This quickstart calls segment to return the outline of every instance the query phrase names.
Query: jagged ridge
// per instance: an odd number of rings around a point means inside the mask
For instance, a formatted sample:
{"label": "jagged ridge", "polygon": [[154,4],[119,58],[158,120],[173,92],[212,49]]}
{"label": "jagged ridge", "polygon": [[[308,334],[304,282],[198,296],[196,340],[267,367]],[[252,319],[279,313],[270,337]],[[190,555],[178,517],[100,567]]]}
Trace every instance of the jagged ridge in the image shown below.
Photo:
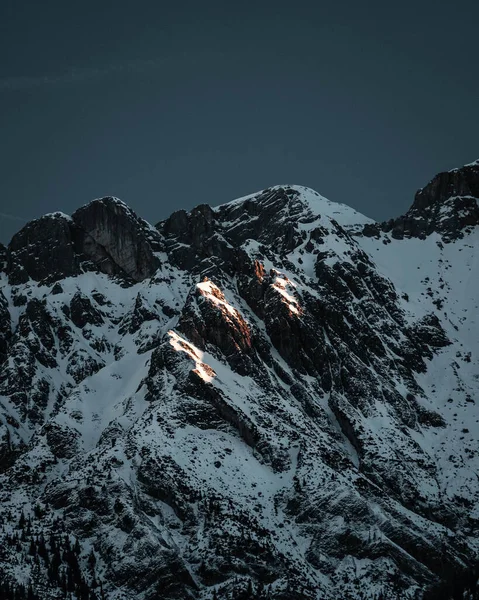
{"label": "jagged ridge", "polygon": [[[478,167],[477,163],[438,177],[418,194],[407,218],[379,226],[347,207],[329,202],[308,188],[282,185],[213,209],[206,205],[176,213],[153,228],[115,198],[100,199],[78,210],[71,218],[57,212],[27,225],[5,250],[0,303],[0,355],[4,360],[0,374],[1,467],[3,535],[8,537],[0,568],[6,581],[18,577],[12,566],[19,556],[27,577],[41,598],[62,597],[62,573],[69,574],[76,597],[100,579],[109,598],[239,598],[250,586],[259,596],[266,585],[272,598],[402,597],[415,599],[449,573],[457,577],[476,560],[478,514],[477,431],[474,396],[477,391],[477,325],[473,316],[477,293],[474,274],[477,232],[471,219]],[[47,539],[60,523],[78,542],[77,557],[59,565],[55,576],[22,555],[20,549],[41,533]],[[453,206],[470,216],[450,220],[437,217],[453,198]],[[30,532],[21,534],[20,512],[32,519]],[[420,231],[404,224],[407,220],[426,224]]]}

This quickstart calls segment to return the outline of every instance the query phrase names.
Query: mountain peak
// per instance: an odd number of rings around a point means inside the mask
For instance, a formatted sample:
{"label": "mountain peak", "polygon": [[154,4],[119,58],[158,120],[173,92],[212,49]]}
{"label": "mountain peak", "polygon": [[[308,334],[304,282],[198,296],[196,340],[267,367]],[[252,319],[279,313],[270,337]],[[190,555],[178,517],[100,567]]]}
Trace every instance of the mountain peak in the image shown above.
{"label": "mountain peak", "polygon": [[366,227],[364,231],[365,235],[378,235],[378,231],[390,232],[394,238],[415,237],[423,239],[433,233],[439,234],[445,242],[461,238],[473,227],[479,225],[479,159],[471,163],[459,168],[437,174],[428,184],[417,192],[412,206],[404,215],[377,226]]}
{"label": "mountain peak", "polygon": [[241,206],[254,204],[258,204],[258,210],[270,209],[273,204],[282,209],[288,204],[296,204],[296,208],[293,207],[292,214],[300,215],[304,218],[322,216],[327,216],[334,219],[342,226],[348,226],[361,225],[375,222],[347,205],[331,201],[311,188],[305,186],[284,184],[272,186],[259,191],[218,206],[213,209],[217,211],[237,209]]}
{"label": "mountain peak", "polygon": [[91,202],[73,213],[72,219],[86,234],[83,243],[83,252],[97,264],[102,263],[105,258],[105,252],[121,270],[135,281],[140,281],[154,273],[158,264],[152,245],[158,241],[158,235],[152,235],[151,226],[139,217],[127,204],[115,197],[104,197]]}
{"label": "mountain peak", "polygon": [[105,197],[94,200],[74,212],[71,217],[61,212],[50,213],[28,223],[12,238],[7,251],[7,271],[11,283],[25,283],[30,278],[39,281],[45,279],[58,279],[68,276],[77,275],[86,270],[93,268],[110,275],[118,275],[138,281],[153,274],[158,264],[158,260],[155,255],[159,241],[159,235],[153,227],[138,217],[130,207],[116,197]]}
{"label": "mountain peak", "polygon": [[[6,276],[0,275],[0,595],[31,581],[31,596],[51,600],[64,596],[65,585],[77,598],[101,594],[112,600],[157,598],[203,600],[270,596],[271,600],[389,598],[424,599],[432,584],[464,581],[463,570],[477,566],[479,489],[477,401],[479,364],[477,305],[477,236],[443,245],[433,236],[425,241],[358,236],[358,228],[380,228],[345,205],[336,204],[304,186],[282,184],[214,208],[205,204],[175,213],[153,228],[116,197],[97,198],[69,217],[57,212],[27,224],[0,254],[0,264],[7,255]],[[443,226],[441,207],[454,205],[456,191],[473,193],[471,165],[448,175],[453,184],[425,189],[403,224],[402,238],[426,221]]]}
{"label": "mountain peak", "polygon": [[77,255],[80,250],[78,230],[72,221],[71,217],[60,212],[56,212],[45,215],[26,224],[11,240],[7,250],[7,271],[10,282],[15,284],[24,283],[30,278],[38,281],[52,276],[58,278],[76,274],[78,272]]}
{"label": "mountain peak", "polygon": [[434,205],[443,204],[451,199],[460,198],[479,198],[479,159],[465,166],[437,174],[425,187],[420,189],[416,194],[414,202],[410,210],[420,212],[433,207]]}
{"label": "mountain peak", "polygon": [[479,166],[479,159],[476,159],[476,160],[466,164],[460,167],[452,169],[451,170],[450,172],[461,170],[468,167],[475,167]]}
{"label": "mountain peak", "polygon": [[113,211],[119,211],[136,216],[133,210],[122,200],[117,197],[113,196],[106,196],[102,197],[96,198],[79,208],[76,212],[88,209],[93,207],[97,205],[102,205],[109,209]]}

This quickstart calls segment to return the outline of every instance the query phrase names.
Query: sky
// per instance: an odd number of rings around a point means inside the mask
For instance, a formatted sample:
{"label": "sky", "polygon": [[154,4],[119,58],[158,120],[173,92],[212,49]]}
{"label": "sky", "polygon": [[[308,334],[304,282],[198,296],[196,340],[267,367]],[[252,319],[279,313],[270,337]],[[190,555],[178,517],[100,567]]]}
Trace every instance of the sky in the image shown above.
{"label": "sky", "polygon": [[404,213],[413,201],[414,193],[437,173],[479,159],[477,31],[479,4],[475,1],[441,3],[425,0],[395,2],[344,0],[331,1],[183,2],[107,0],[83,2],[2,0],[0,7],[0,241],[4,243],[27,221],[57,209],[69,213],[97,197],[115,194],[153,224],[177,210],[203,203],[217,205],[275,184],[297,184],[311,187],[330,199],[347,204],[379,221]]}

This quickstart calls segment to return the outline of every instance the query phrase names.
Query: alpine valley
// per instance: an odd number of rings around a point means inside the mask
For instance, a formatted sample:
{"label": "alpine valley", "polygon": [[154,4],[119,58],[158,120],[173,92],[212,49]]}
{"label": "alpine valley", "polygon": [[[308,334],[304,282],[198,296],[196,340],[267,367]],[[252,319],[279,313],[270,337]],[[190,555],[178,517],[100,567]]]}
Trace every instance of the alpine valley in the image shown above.
{"label": "alpine valley", "polygon": [[277,186],[214,208],[204,204],[188,212],[180,210],[153,227],[113,196],[94,200],[70,216],[53,212],[29,223],[0,252],[0,595],[1,599],[150,600],[238,600],[242,599],[303,600],[475,598],[479,547],[479,166],[478,162],[439,175],[418,192],[408,213],[380,224],[301,186]]}

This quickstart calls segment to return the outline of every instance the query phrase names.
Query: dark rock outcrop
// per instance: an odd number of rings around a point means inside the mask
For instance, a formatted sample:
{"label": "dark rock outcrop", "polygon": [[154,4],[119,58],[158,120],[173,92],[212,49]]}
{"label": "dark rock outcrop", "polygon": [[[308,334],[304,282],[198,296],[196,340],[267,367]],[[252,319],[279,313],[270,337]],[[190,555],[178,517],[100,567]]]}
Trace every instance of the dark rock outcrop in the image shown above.
{"label": "dark rock outcrop", "polygon": [[73,297],[70,303],[68,313],[71,320],[80,330],[88,324],[97,326],[101,326],[104,321],[102,314],[98,309],[94,307],[89,298],[84,295],[80,292],[77,292]]}
{"label": "dark rock outcrop", "polygon": [[[98,199],[68,217],[57,213],[30,223],[15,237],[6,252],[7,266],[0,285],[0,574],[13,582],[20,571],[49,600],[70,591],[80,598],[91,585],[98,595],[156,599],[269,597],[273,600],[358,598],[377,596],[420,600],[432,584],[472,566],[476,559],[479,492],[473,413],[479,365],[466,321],[474,296],[459,309],[446,292],[457,280],[449,276],[446,254],[453,262],[456,245],[430,244],[438,263],[418,274],[413,252],[404,252],[415,277],[402,279],[375,258],[392,237],[425,236],[435,230],[451,243],[475,224],[478,164],[439,176],[418,193],[408,216],[375,226],[346,207],[336,206],[304,187],[279,186],[214,209],[206,205],[175,213],[153,228],[115,197]],[[469,271],[474,265],[471,245],[459,244]],[[466,281],[469,294],[475,279]]]}
{"label": "dark rock outcrop", "polygon": [[30,278],[39,281],[48,278],[57,279],[77,275],[80,271],[79,260],[81,233],[72,223],[70,218],[60,213],[52,213],[29,223],[13,237],[8,247],[7,269],[10,283],[14,285],[24,283]]}
{"label": "dark rock outcrop", "polygon": [[146,222],[138,218],[136,214],[122,202],[112,197],[106,197],[92,202],[76,211],[72,216],[73,220],[85,233],[82,243],[82,250],[85,256],[94,262],[102,272],[109,274],[122,272],[136,281],[140,281],[149,276],[153,275],[160,262],[155,256],[152,245],[159,243],[158,236]]}
{"label": "dark rock outcrop", "polygon": [[0,244],[0,273],[2,273],[6,271],[7,263],[7,250],[6,246],[1,243]]}
{"label": "dark rock outcrop", "polygon": [[411,210],[419,212],[443,203],[452,198],[461,197],[466,197],[479,198],[479,160],[466,166],[436,175],[431,182],[417,192]]}
{"label": "dark rock outcrop", "polygon": [[378,225],[366,225],[363,229],[363,235],[370,237],[377,236],[380,231],[391,234],[392,238],[416,237],[423,239],[434,232],[439,233],[445,242],[451,241],[463,237],[466,230],[479,224],[479,160],[469,165],[436,175],[429,184],[417,192],[412,206],[405,215]]}
{"label": "dark rock outcrop", "polygon": [[2,291],[0,291],[0,366],[5,359],[7,355],[7,346],[12,334],[11,329],[11,320],[10,313],[8,307],[8,303]]}
{"label": "dark rock outcrop", "polygon": [[7,272],[11,284],[19,284],[27,282],[29,278],[38,281],[45,279],[52,281],[71,276],[77,275],[85,270],[97,269],[109,275],[119,275],[139,282],[154,273],[160,263],[154,253],[162,246],[158,233],[124,204],[115,198],[107,197],[92,202],[76,211],[71,218],[61,213],[52,213],[29,223],[11,239],[7,252]]}

